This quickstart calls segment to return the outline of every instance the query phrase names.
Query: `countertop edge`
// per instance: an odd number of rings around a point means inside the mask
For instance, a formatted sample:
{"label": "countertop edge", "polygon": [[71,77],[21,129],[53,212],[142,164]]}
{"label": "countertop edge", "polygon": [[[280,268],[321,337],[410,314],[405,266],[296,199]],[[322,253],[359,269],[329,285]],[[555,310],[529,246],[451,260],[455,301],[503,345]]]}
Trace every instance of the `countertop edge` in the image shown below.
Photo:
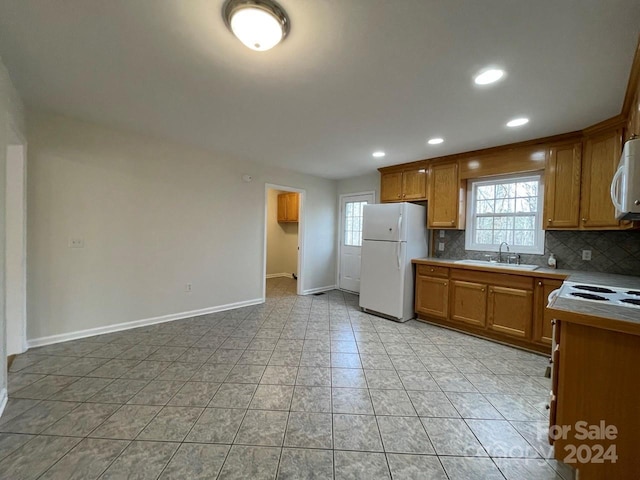
{"label": "countertop edge", "polygon": [[561,270],[559,271],[541,268],[532,271],[526,270],[510,270],[505,268],[480,265],[475,265],[455,263],[453,260],[435,259],[412,259],[412,263],[418,265],[422,264],[429,265],[446,266],[450,268],[479,271],[494,273],[509,274],[513,275],[564,280],[572,274],[568,271]]}

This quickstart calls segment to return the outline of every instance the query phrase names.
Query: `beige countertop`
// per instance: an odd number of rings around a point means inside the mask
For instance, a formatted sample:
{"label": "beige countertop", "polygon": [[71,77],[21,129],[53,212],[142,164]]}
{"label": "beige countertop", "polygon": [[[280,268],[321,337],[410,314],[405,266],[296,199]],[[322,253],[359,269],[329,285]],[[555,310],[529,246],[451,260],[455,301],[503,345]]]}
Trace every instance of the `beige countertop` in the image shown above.
{"label": "beige countertop", "polygon": [[[557,319],[618,331],[640,335],[640,309],[625,307],[609,304],[602,304],[568,298],[557,297],[547,308],[553,312]],[[522,276],[559,279],[572,282],[636,290],[640,290],[640,277],[583,271],[552,269],[542,267],[532,271],[512,270],[493,266],[487,262],[487,265],[473,265],[456,263],[452,260],[433,258],[420,258],[412,260],[414,264],[440,265],[460,269],[496,272]]]}
{"label": "beige countertop", "polygon": [[502,267],[498,267],[486,261],[486,265],[466,264],[456,263],[456,260],[427,257],[414,259],[411,261],[416,264],[439,265],[459,269],[495,272],[524,276],[543,278],[550,278],[563,280],[576,271],[569,270],[553,269],[540,267],[534,271],[522,270],[514,270]]}

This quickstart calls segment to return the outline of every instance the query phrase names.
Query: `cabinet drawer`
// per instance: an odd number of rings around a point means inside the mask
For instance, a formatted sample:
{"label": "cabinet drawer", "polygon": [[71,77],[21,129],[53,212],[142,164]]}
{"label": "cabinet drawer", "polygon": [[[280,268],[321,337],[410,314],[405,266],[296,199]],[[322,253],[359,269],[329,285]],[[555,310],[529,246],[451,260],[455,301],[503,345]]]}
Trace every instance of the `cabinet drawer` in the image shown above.
{"label": "cabinet drawer", "polygon": [[531,277],[514,274],[499,273],[460,269],[451,269],[451,279],[467,281],[514,288],[518,289],[533,290],[533,278]]}
{"label": "cabinet drawer", "polygon": [[443,277],[448,277],[449,273],[449,268],[440,266],[428,265],[418,265],[417,271],[418,275],[428,276]]}

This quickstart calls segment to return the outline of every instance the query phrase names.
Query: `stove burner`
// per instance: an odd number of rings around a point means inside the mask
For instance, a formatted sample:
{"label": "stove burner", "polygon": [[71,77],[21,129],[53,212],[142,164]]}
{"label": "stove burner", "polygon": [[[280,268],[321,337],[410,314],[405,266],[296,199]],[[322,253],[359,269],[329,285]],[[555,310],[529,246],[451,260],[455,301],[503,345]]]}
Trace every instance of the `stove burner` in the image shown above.
{"label": "stove burner", "polygon": [[[586,285],[574,285],[573,288],[576,289],[583,290],[591,292],[608,294],[612,294],[616,292],[608,288]],[[637,293],[640,294],[640,292]]]}
{"label": "stove burner", "polygon": [[620,300],[621,302],[626,303],[633,305],[640,306],[640,299],[632,298],[628,298],[630,299],[624,299]]}
{"label": "stove burner", "polygon": [[627,295],[635,296],[639,296],[640,298],[640,291],[635,291],[631,290],[626,292]]}
{"label": "stove burner", "polygon": [[575,297],[578,297],[591,300],[604,301],[609,301],[608,299],[602,296],[588,293],[582,293],[578,292],[576,293],[574,292],[569,294]]}

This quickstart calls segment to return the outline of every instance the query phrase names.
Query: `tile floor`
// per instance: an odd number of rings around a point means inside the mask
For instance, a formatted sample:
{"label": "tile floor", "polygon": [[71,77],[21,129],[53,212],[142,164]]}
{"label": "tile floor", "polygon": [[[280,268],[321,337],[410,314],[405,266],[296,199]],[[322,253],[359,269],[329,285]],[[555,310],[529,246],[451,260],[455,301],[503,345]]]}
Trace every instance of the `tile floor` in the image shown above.
{"label": "tile floor", "polygon": [[22,479],[312,479],[568,479],[569,472],[554,461],[546,440],[546,404],[549,381],[544,376],[546,358],[416,321],[400,324],[359,312],[356,296],[335,291],[319,296],[296,297],[294,280],[269,279],[266,304],[33,349],[15,360],[9,376],[9,403],[0,421],[0,479]]}

